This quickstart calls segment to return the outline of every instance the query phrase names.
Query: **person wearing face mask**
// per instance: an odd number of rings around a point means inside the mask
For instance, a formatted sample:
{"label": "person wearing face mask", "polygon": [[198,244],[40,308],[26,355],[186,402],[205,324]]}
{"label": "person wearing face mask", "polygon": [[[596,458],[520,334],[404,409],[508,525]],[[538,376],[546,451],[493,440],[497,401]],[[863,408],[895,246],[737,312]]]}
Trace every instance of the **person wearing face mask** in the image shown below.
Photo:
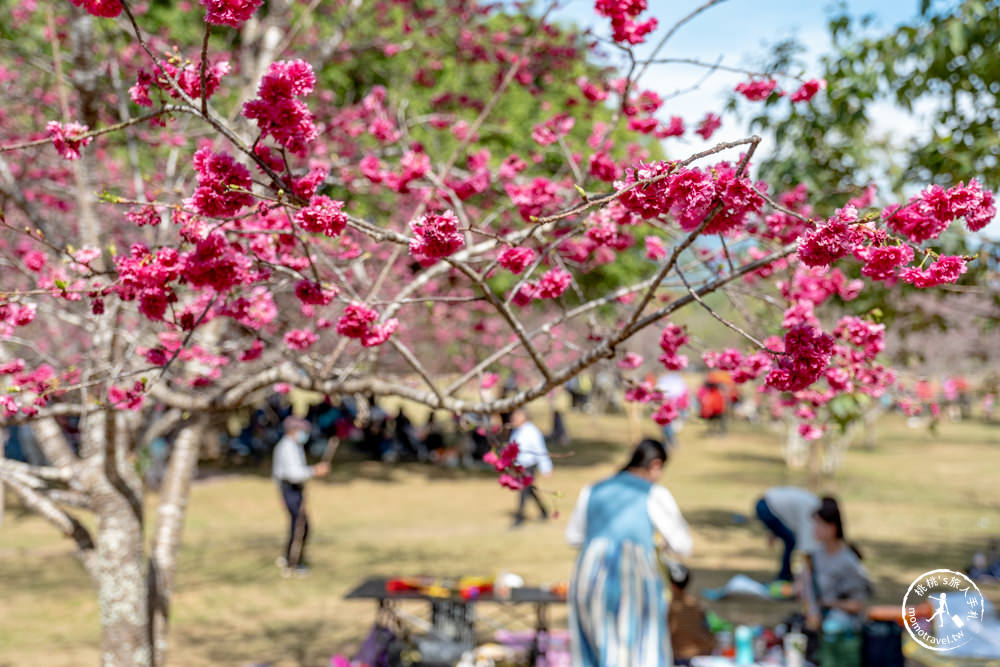
{"label": "person wearing face mask", "polygon": [[324,461],[312,466],[307,465],[304,447],[310,439],[311,427],[307,421],[294,417],[287,417],[283,423],[284,434],[275,447],[273,454],[272,476],[279,485],[283,501],[290,517],[289,534],[284,557],[278,559],[278,565],[287,570],[293,570],[301,574],[306,572],[304,557],[305,546],[309,529],[304,503],[304,486],[306,481],[314,477],[324,476],[329,472],[330,464]]}
{"label": "person wearing face mask", "polygon": [[668,457],[666,447],[660,441],[645,439],[638,444],[626,466],[617,474],[582,490],[566,530],[566,541],[580,549],[568,594],[572,664],[578,667],[659,667],[673,664],[670,634],[667,630],[668,612],[663,580],[656,553],[656,533],[661,536],[670,550],[684,557],[691,553],[692,541],[688,527],[671,493],[657,484]]}

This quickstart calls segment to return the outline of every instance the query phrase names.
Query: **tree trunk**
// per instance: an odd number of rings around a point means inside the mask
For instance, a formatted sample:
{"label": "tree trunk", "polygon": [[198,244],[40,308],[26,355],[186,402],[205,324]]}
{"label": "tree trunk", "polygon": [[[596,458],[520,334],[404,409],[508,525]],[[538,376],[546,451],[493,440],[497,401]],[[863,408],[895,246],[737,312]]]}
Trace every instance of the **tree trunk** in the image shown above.
{"label": "tree trunk", "polygon": [[203,431],[203,423],[199,422],[184,428],[176,438],[161,489],[156,528],[152,542],[148,574],[149,602],[153,634],[154,664],[165,665],[168,642],[167,637],[170,604],[177,554],[179,549],[191,482],[197,467],[198,457]]}
{"label": "tree trunk", "polygon": [[123,428],[124,420],[114,413],[99,412],[88,415],[84,431],[86,448],[94,453],[86,462],[92,474],[90,486],[94,510],[98,518],[96,579],[102,632],[101,643],[101,660],[105,667],[147,667],[152,665],[152,640],[145,573],[142,499],[141,484],[127,457],[127,429]]}
{"label": "tree trunk", "polygon": [[97,495],[95,506],[98,517],[97,544],[97,569],[96,574],[102,631],[101,644],[102,664],[106,667],[145,667],[152,664],[151,638],[144,571],[142,519],[127,496],[119,489],[110,484]]}

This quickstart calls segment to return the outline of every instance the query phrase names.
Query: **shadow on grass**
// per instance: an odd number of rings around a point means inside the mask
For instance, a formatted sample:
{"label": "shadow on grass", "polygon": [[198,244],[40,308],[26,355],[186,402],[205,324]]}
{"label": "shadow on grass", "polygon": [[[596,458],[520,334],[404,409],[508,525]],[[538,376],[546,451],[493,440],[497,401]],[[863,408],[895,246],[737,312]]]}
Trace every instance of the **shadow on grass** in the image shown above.
{"label": "shadow on grass", "polygon": [[[17,591],[39,596],[58,595],[69,589],[91,586],[91,581],[86,572],[74,556],[71,544],[67,541],[63,553],[41,554],[35,551],[23,553],[15,557],[4,556],[0,561],[0,597],[4,594],[6,584],[16,584]],[[25,572],[30,568],[31,576],[25,576]],[[26,562],[31,564],[26,568]]]}
{"label": "shadow on grass", "polygon": [[184,633],[183,642],[191,647],[199,647],[211,660],[213,664],[228,665],[263,666],[277,663],[303,666],[327,665],[332,653],[330,637],[335,630],[331,621],[320,619],[311,620],[294,619],[283,621],[269,620],[251,631],[243,627],[222,623],[202,626],[195,630],[189,629]]}
{"label": "shadow on grass", "polygon": [[727,509],[715,508],[688,509],[684,513],[684,517],[690,525],[695,526],[701,529],[706,527],[720,529],[742,531],[747,533],[762,532],[756,518]]}

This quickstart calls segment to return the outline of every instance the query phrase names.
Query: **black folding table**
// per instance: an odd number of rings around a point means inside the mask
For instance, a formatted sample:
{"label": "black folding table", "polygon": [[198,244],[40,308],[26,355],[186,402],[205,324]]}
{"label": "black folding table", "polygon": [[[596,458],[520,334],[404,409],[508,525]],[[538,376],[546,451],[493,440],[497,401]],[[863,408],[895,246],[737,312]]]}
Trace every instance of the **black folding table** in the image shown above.
{"label": "black folding table", "polygon": [[548,605],[565,603],[565,598],[545,589],[529,587],[511,588],[509,598],[498,598],[492,593],[485,593],[467,600],[456,594],[443,597],[431,596],[419,591],[407,591],[389,592],[386,585],[389,579],[376,577],[365,580],[344,596],[348,600],[373,599],[377,604],[377,612],[389,615],[398,620],[402,619],[398,606],[401,601],[426,601],[430,606],[432,631],[438,636],[474,644],[476,638],[475,621],[475,605],[483,603],[497,604],[507,608],[515,608],[526,605],[534,606],[534,635],[531,647],[531,665],[540,654],[540,639],[549,632]]}

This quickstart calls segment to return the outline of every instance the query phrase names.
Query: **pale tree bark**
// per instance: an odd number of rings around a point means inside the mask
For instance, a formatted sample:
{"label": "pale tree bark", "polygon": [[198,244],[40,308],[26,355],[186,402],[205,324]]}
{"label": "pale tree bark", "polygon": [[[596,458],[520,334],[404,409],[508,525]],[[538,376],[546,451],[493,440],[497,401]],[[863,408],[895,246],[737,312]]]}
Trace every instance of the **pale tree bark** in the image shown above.
{"label": "pale tree bark", "polygon": [[50,465],[61,468],[71,466],[77,462],[77,458],[72,451],[58,423],[52,418],[38,420],[33,425],[34,433],[38,444]]}
{"label": "pale tree bark", "polygon": [[145,667],[152,664],[151,636],[145,581],[145,565],[143,561],[143,525],[141,485],[127,458],[124,434],[120,434],[114,413],[100,412],[88,415],[84,436],[86,444],[98,452],[85,463],[94,472],[91,493],[98,521],[96,578],[102,631],[101,642],[102,664],[108,667],[130,666]]}
{"label": "pale tree bark", "polygon": [[177,555],[179,550],[191,483],[197,467],[198,458],[205,423],[200,421],[184,427],[175,440],[162,487],[157,513],[157,523],[151,546],[148,573],[149,602],[153,635],[154,664],[161,665],[166,663],[168,621]]}

